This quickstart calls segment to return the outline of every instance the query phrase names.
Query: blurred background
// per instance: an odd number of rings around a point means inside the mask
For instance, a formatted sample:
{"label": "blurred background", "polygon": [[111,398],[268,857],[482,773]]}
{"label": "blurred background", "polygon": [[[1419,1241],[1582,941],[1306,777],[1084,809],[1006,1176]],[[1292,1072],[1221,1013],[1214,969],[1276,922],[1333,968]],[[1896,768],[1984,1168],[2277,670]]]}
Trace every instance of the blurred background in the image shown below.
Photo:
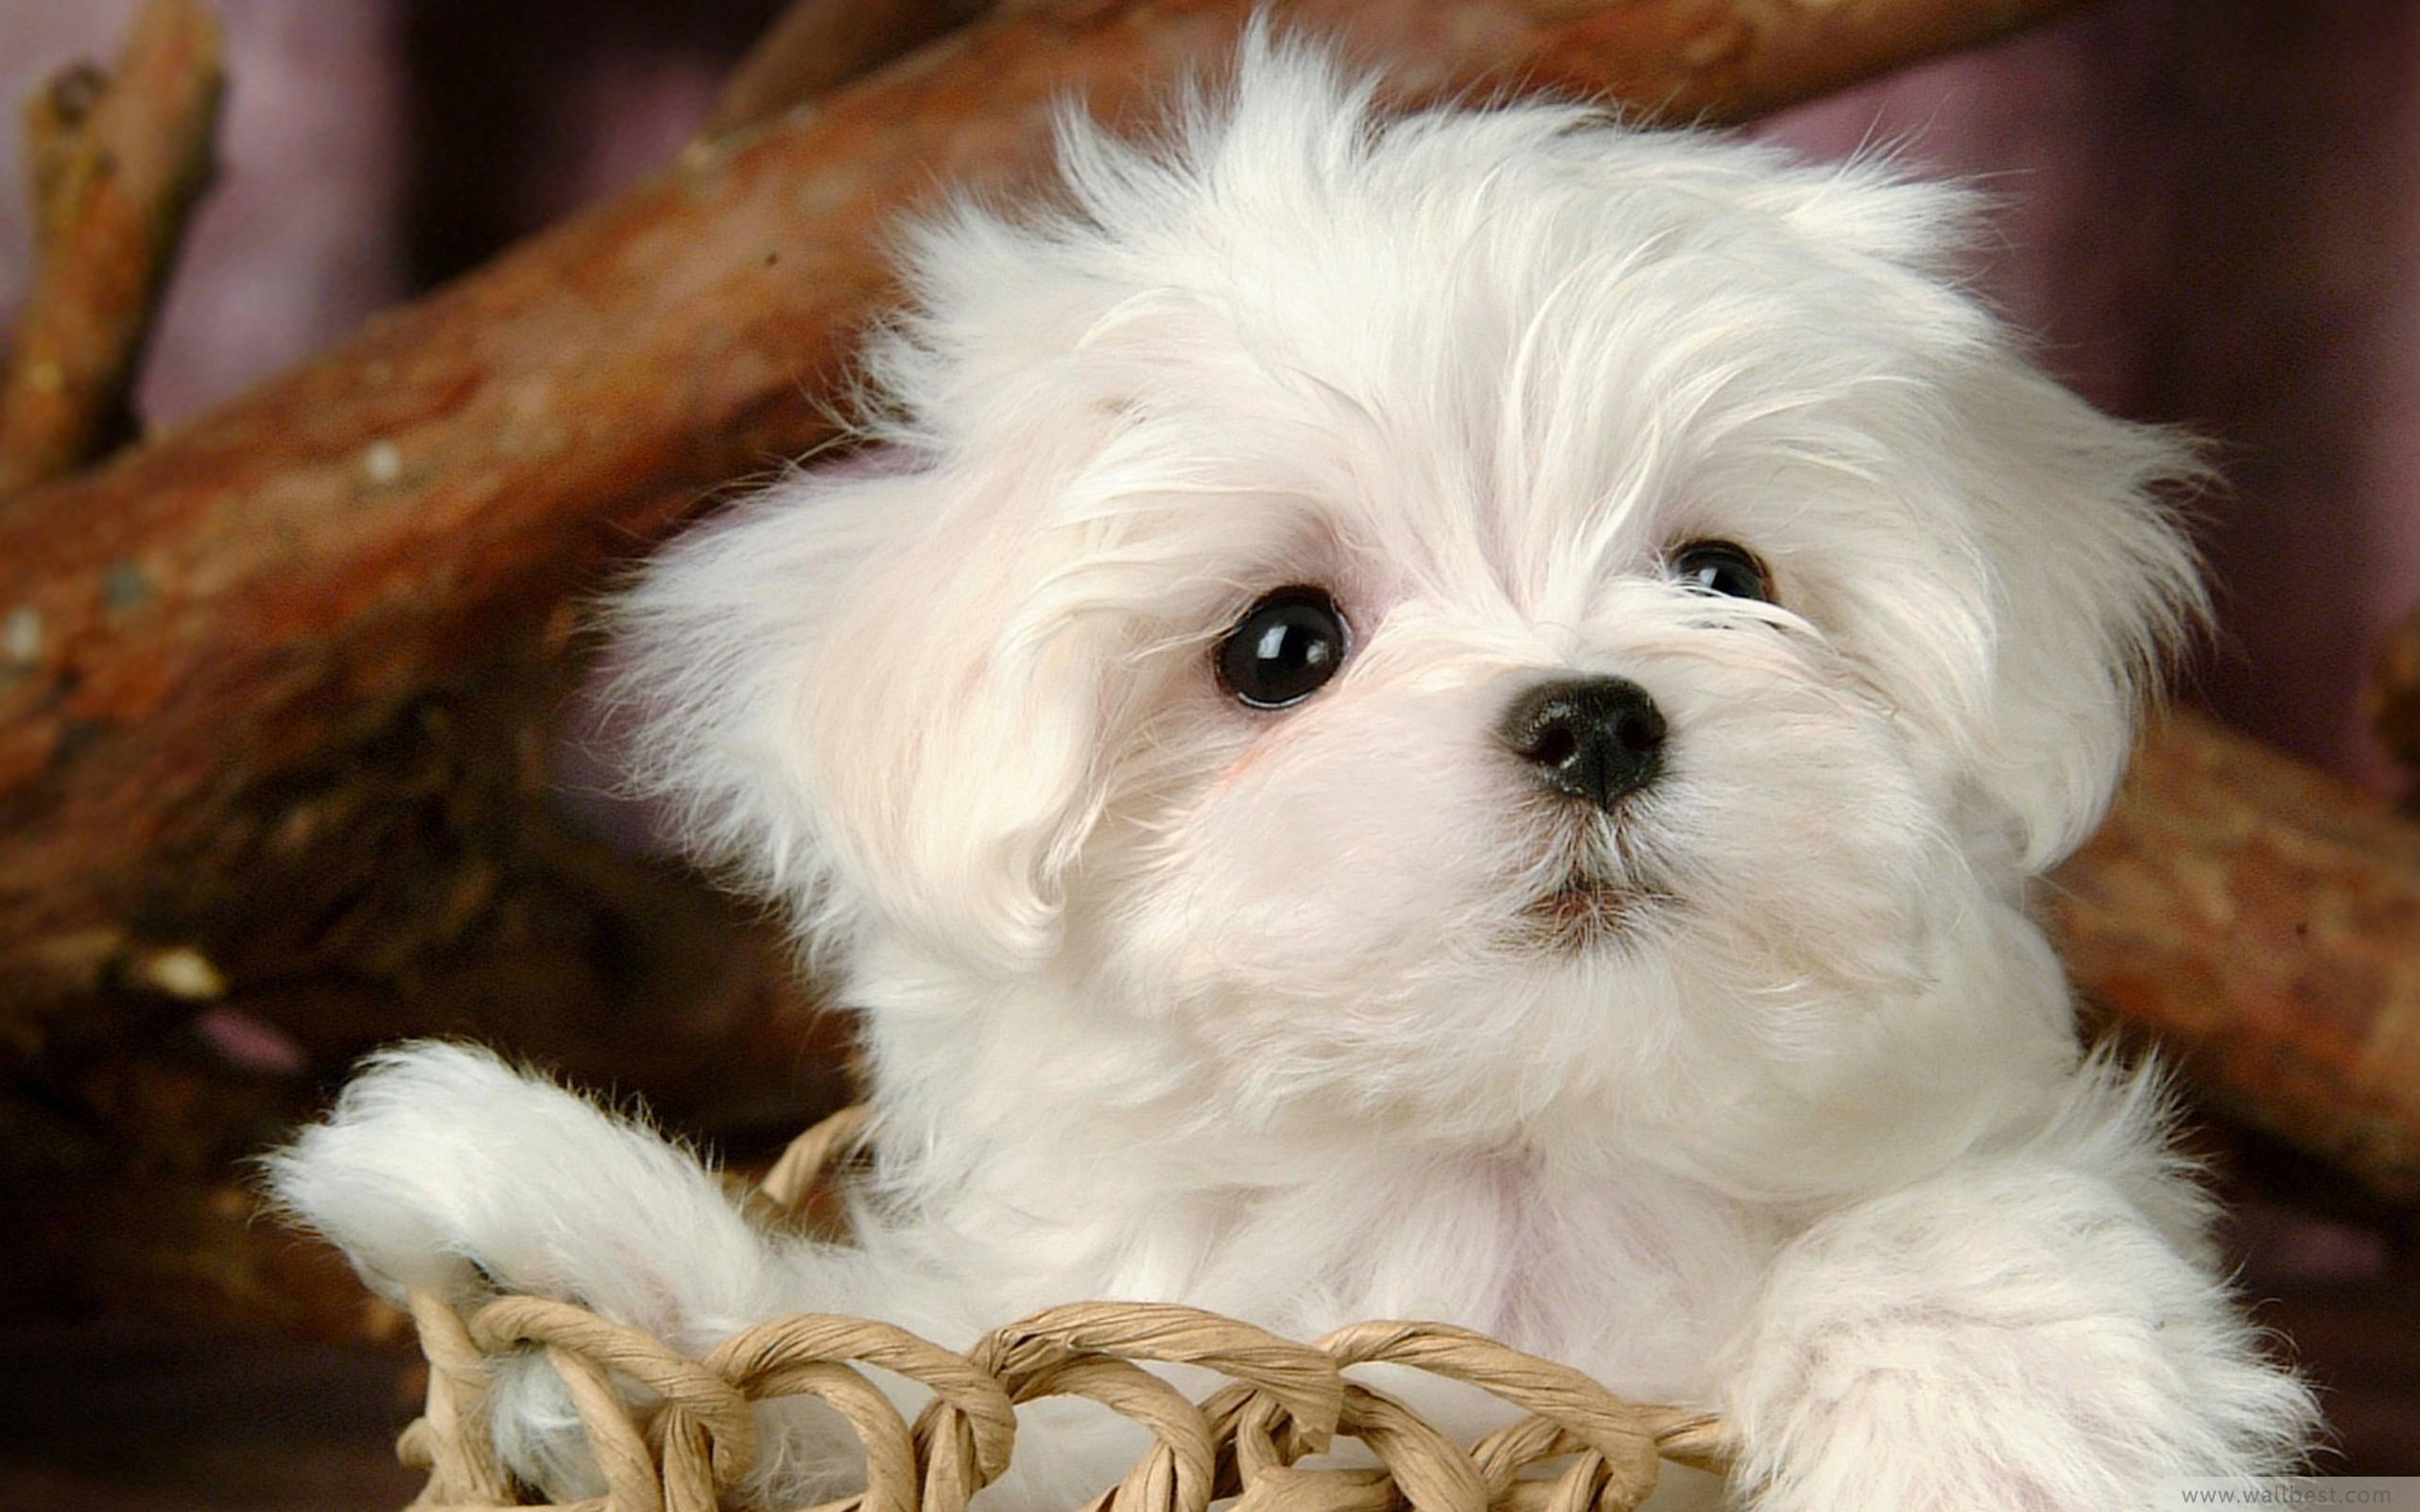
{"label": "blurred background", "polygon": [[[1772,119],[1755,129],[1820,156],[1882,144],[1914,169],[1978,180],[2000,204],[1979,276],[2064,377],[2107,409],[2186,425],[2216,441],[2233,491],[2211,506],[2204,541],[2221,594],[2221,632],[2189,693],[2241,730],[2382,796],[2400,799],[2411,781],[2373,733],[2364,691],[2420,597],[2420,8],[2395,0],[2302,5],[2210,0],[2102,0],[2007,43],[1918,66]],[[146,426],[171,428],[669,160],[691,135],[734,63],[782,8],[775,0],[218,0],[230,77],[217,184],[200,208],[145,365],[136,405]],[[92,1278],[81,1242],[63,1239],[0,1272],[0,1505],[304,1508],[401,1505],[418,1480],[393,1466],[389,1442],[414,1404],[413,1353],[392,1322],[353,1311],[345,1278],[302,1258],[287,1283],[332,1299],[272,1320],[171,1288],[147,1304]],[[2237,1211],[2228,1236],[2248,1290],[2325,1388],[2343,1473],[2420,1474],[2420,1275],[2411,1212],[2221,1119],[2202,1129]],[[6,1108],[0,1217],[29,1232],[57,1221],[36,1188],[117,1178],[78,1142],[100,1102],[173,1121],[199,1097],[251,1099],[202,1123],[268,1137],[342,1068],[326,1048],[253,1016],[199,1014],[140,1073],[95,1069],[73,1091]],[[786,1003],[753,1003],[737,1036],[759,1051],[740,1072],[601,1025],[568,1024],[551,1054],[590,1081],[643,1090],[667,1117],[759,1154],[840,1095],[837,1036]],[[23,100],[67,61],[111,55],[134,0],[0,0],[0,101]],[[0,118],[0,324],[19,304],[30,250],[14,113]]]}

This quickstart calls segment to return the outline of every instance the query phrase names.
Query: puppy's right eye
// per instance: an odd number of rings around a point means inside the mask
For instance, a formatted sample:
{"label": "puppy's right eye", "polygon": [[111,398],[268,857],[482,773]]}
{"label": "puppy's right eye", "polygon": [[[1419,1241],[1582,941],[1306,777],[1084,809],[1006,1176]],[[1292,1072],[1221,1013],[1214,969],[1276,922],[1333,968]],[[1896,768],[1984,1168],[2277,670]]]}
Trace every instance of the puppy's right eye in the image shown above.
{"label": "puppy's right eye", "polygon": [[1215,661],[1220,684],[1240,702],[1256,709],[1281,709],[1302,701],[1327,682],[1340,667],[1348,652],[1348,627],[1332,599],[1322,589],[1296,584],[1269,593],[1248,609],[1219,644]]}
{"label": "puppy's right eye", "polygon": [[1672,576],[1683,586],[1702,593],[1764,602],[1772,602],[1773,592],[1771,574],[1762,562],[1745,548],[1728,541],[1711,540],[1689,542],[1674,553],[1669,563]]}

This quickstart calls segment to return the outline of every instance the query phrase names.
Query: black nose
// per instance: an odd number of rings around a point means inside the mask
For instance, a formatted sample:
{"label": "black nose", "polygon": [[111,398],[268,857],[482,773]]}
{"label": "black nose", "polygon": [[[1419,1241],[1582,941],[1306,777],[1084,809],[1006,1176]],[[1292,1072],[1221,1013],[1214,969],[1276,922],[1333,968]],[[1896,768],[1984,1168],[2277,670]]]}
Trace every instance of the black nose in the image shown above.
{"label": "black nose", "polygon": [[1498,730],[1511,750],[1531,764],[1540,782],[1549,788],[1610,810],[1619,799],[1650,782],[1661,769],[1668,725],[1647,691],[1629,679],[1609,676],[1547,682],[1528,691],[1512,703]]}

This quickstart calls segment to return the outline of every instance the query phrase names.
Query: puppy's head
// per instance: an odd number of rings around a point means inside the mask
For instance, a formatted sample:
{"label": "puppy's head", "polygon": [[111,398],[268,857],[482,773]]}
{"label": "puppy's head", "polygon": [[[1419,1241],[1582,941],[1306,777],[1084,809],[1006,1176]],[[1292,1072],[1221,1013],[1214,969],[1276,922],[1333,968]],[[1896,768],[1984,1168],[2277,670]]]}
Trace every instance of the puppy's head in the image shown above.
{"label": "puppy's head", "polygon": [[825,944],[909,962],[926,998],[1007,1004],[992,986],[1038,981],[1072,1011],[1166,1023],[1241,1097],[1537,1118],[1823,1066],[1891,1023],[2020,1009],[1918,1007],[2009,948],[1975,935],[2096,823],[2126,754],[2138,679],[2197,600],[2188,554],[2152,496],[2191,466],[2169,438],[2100,417],[2031,369],[1946,271],[1963,201],[1867,165],[1804,167],[1740,142],[1640,131],[1554,105],[1381,120],[1316,60],[1250,43],[1231,99],[1190,109],[1164,143],[1139,148],[1066,128],[1064,206],[1015,222],[966,209],[922,231],[909,262],[916,304],[870,355],[885,448],[870,468],[786,484],[673,547],[628,605],[643,770],[683,800],[694,845],[794,902]]}

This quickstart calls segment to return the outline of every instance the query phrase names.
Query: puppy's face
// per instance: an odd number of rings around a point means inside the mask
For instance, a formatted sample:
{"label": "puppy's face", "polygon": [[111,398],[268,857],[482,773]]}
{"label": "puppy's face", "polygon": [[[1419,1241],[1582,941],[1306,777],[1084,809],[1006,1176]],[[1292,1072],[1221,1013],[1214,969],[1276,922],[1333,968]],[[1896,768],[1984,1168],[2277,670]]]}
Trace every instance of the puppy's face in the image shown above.
{"label": "puppy's face", "polygon": [[696,841],[800,901],[823,936],[929,984],[1039,983],[1072,1012],[1164,1025],[1234,1104],[1409,1109],[1430,1126],[1698,1107],[1717,1089],[1820,1075],[1975,971],[1979,927],[2096,820],[2127,748],[2135,675],[2192,598],[2188,559],[2146,493],[2185,466],[2170,441],[2098,417],[2023,364],[1939,266],[1956,200],[1862,168],[1797,169],[1738,144],[1627,132],[1557,109],[1430,117],[1376,129],[1312,63],[1250,57],[1236,102],[1158,156],[1069,135],[1073,212],[1022,228],[965,214],[922,238],[919,309],[873,359],[896,411],[880,471],[792,485],[678,547],[631,605],[649,773],[689,799]]}

